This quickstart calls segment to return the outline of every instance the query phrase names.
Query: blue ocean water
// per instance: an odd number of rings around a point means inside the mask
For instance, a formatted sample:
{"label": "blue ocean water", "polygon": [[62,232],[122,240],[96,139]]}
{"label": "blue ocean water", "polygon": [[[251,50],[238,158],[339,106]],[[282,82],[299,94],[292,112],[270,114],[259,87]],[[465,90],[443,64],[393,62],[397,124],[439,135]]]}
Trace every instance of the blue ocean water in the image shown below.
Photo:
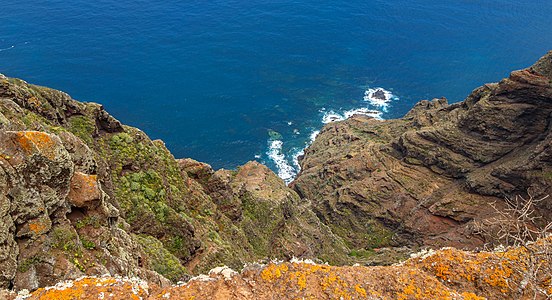
{"label": "blue ocean water", "polygon": [[[340,118],[352,109],[376,109],[382,118],[401,117],[417,100],[445,96],[452,102],[462,100],[471,90],[484,83],[500,80],[511,70],[528,66],[552,47],[552,1],[468,0],[372,0],[329,1],[319,0],[235,0],[189,1],[99,0],[92,1],[30,0],[24,1],[4,0],[0,6],[0,73],[66,91],[76,99],[101,103],[122,122],[141,128],[153,138],[162,138],[177,157],[190,157],[210,163],[216,168],[232,168],[254,159],[264,162],[287,179],[297,171],[293,159],[321,126],[324,117]],[[393,94],[393,99],[383,107],[364,100],[365,92],[378,86]]]}

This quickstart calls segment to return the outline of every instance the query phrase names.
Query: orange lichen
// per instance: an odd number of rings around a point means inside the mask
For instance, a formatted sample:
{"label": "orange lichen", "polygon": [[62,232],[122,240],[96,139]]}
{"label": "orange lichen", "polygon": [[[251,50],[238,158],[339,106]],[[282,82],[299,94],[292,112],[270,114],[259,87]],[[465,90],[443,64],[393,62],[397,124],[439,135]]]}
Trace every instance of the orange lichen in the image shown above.
{"label": "orange lichen", "polygon": [[33,296],[29,299],[48,300],[58,300],[95,299],[99,299],[98,295],[103,294],[106,298],[113,299],[142,299],[148,296],[148,291],[139,286],[130,282],[108,277],[104,278],[86,277],[75,281],[71,284],[57,288],[49,289],[39,289],[33,293]]}
{"label": "orange lichen", "polygon": [[41,153],[51,160],[55,159],[56,154],[54,150],[55,150],[55,141],[51,138],[49,134],[43,132],[33,131],[25,131],[21,132],[16,132],[16,139],[19,144],[25,153],[25,154],[30,155],[37,152],[37,151]]}
{"label": "orange lichen", "polygon": [[483,279],[488,285],[495,287],[500,287],[501,292],[506,293],[509,287],[508,283],[508,279],[512,276],[513,270],[507,266],[501,265],[498,265],[484,270],[484,275],[487,275]]}
{"label": "orange lichen", "polygon": [[302,290],[306,288],[306,282],[307,282],[306,278],[306,274],[300,274],[300,276],[298,278],[298,285],[300,290]]}
{"label": "orange lichen", "polygon": [[487,298],[478,296],[476,294],[469,292],[465,292],[461,294],[462,296],[465,300],[484,300]]}
{"label": "orange lichen", "polygon": [[72,182],[72,188],[79,189],[81,193],[91,193],[96,191],[97,187],[97,175],[92,175],[76,172],[75,173]]}
{"label": "orange lichen", "polygon": [[367,293],[365,289],[360,286],[360,284],[356,284],[354,287],[356,292],[362,297],[365,298],[367,297]]}
{"label": "orange lichen", "polygon": [[34,96],[31,96],[31,97],[27,99],[27,102],[32,106],[35,108],[36,108],[40,107],[41,103],[39,99]]}
{"label": "orange lichen", "polygon": [[29,226],[29,230],[35,234],[36,235],[42,234],[43,233],[48,229],[48,225],[41,222],[36,222],[38,223],[30,223]]}
{"label": "orange lichen", "polygon": [[266,281],[273,281],[281,277],[283,273],[287,272],[289,267],[285,264],[281,264],[277,265],[278,264],[270,263],[261,273],[261,278]]}
{"label": "orange lichen", "polygon": [[[504,252],[488,252],[476,253],[450,249],[436,251],[433,255],[422,258],[412,259],[399,266],[379,267],[339,267],[302,263],[272,263],[257,271],[247,271],[228,280],[221,275],[211,276],[211,280],[203,281],[191,281],[187,285],[145,290],[141,290],[129,282],[123,283],[119,280],[108,287],[113,295],[112,299],[134,299],[139,295],[144,299],[190,299],[194,296],[198,299],[228,299],[229,295],[240,295],[239,298],[254,300],[263,299],[361,299],[365,298],[386,299],[466,299],[470,300],[495,299],[524,299],[527,295],[509,287],[519,286],[524,274],[523,267],[527,267],[534,249],[530,251],[512,248]],[[96,279],[77,281],[73,287],[67,288],[60,294],[55,294],[55,299],[69,299],[64,297],[79,297],[79,290],[84,290],[83,299],[98,299],[98,292],[105,291],[104,285],[94,284]],[[541,295],[552,294],[552,281],[549,275],[543,275],[536,284],[540,287]],[[49,294],[42,289],[38,295],[35,291],[30,299],[52,299],[54,294]],[[50,295],[50,298],[40,298],[41,295]]]}
{"label": "orange lichen", "polygon": [[98,184],[98,180],[97,175],[92,175],[86,174],[79,172],[75,172],[71,180],[70,186],[70,190],[68,196],[69,201],[74,205],[78,207],[88,206],[88,203],[93,203],[101,198],[101,191]]}

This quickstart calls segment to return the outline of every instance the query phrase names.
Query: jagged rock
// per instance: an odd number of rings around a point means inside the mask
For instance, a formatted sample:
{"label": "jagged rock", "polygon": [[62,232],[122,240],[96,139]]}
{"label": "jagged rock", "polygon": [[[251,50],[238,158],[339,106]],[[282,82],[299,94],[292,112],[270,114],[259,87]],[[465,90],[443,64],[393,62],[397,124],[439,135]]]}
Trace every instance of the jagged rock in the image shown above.
{"label": "jagged rock", "polygon": [[[93,172],[96,168],[93,153],[85,144],[69,132],[56,130],[49,122],[20,107],[15,101],[2,98],[2,114],[10,116],[9,122],[5,122],[0,134],[0,170],[2,174],[0,184],[1,197],[0,208],[0,286],[31,290],[68,278],[75,278],[79,276],[107,273],[116,274],[139,275],[167,283],[159,274],[152,275],[138,265],[136,256],[146,256],[139,245],[125,232],[117,233],[120,229],[112,228],[119,221],[117,209],[105,201],[107,199],[95,174],[84,174],[75,169]],[[39,131],[12,131],[4,129],[27,129],[27,125],[33,129],[49,129],[61,135]],[[48,116],[57,114],[32,106]],[[11,92],[17,90],[10,87]]]}
{"label": "jagged rock", "polygon": [[71,180],[70,185],[70,190],[68,196],[69,203],[74,206],[80,208],[86,207],[91,209],[96,208],[102,199],[102,192],[100,188],[99,183],[97,180],[97,175],[92,175],[86,174],[79,172],[75,172]]}
{"label": "jagged rock", "polygon": [[253,247],[253,251],[261,253],[268,253],[269,257],[290,259],[294,257],[317,258],[334,263],[344,263],[349,260],[346,255],[349,251],[341,239],[333,234],[328,227],[321,223],[311,209],[310,202],[301,200],[295,192],[286,186],[280,178],[265,166],[257,162],[250,162],[239,168],[235,175],[230,177],[230,184],[235,196],[241,200],[243,215],[240,224]]}
{"label": "jagged rock", "polygon": [[177,159],[180,169],[185,172],[192,178],[199,181],[201,183],[206,181],[210,177],[215,173],[211,166],[205,163],[199,162],[190,158],[183,159]]}

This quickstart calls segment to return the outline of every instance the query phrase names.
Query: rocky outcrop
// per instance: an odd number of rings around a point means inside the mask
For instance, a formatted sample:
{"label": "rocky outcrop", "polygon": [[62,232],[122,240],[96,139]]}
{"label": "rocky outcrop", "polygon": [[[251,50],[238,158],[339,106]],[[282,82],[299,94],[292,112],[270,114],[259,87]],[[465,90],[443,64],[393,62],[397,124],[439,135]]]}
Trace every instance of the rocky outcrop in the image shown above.
{"label": "rocky outcrop", "polygon": [[[67,282],[62,282],[53,287],[38,290],[29,295],[20,292],[19,296],[27,295],[29,299],[126,299],[130,298],[153,299],[414,299],[542,299],[552,296],[552,286],[548,273],[542,271],[551,269],[550,248],[550,240],[541,240],[525,247],[512,248],[502,251],[474,253],[450,248],[428,253],[421,253],[400,265],[381,267],[367,267],[359,266],[337,267],[302,261],[285,262],[273,262],[266,265],[250,265],[238,273],[226,267],[215,268],[206,275],[195,277],[185,284],[161,288],[157,285],[136,279],[105,277],[89,277]],[[529,270],[535,266],[537,257],[541,271],[532,274]],[[17,294],[5,292],[5,298],[14,299]],[[536,253],[546,254],[535,257]]]}
{"label": "rocky outcrop", "polygon": [[[354,116],[347,120],[326,125],[301,160],[302,171],[292,185],[301,197],[312,201],[316,214],[353,248],[364,249],[386,246],[417,245],[450,246],[473,248],[485,243],[484,237],[474,234],[473,221],[482,221],[495,215],[491,203],[498,209],[504,209],[504,198],[530,194],[536,197],[552,194],[551,132],[550,124],[552,109],[552,52],[546,55],[530,68],[512,72],[509,77],[496,84],[488,84],[475,90],[465,101],[450,105],[443,99],[420,102],[402,119],[381,121],[364,116]],[[539,203],[539,214],[550,222],[552,203],[549,198]]]}
{"label": "rocky outcrop", "polygon": [[[238,234],[241,240],[237,241],[244,247],[242,257],[249,257],[250,262],[262,258],[284,258],[301,257],[316,258],[334,263],[341,264],[352,261],[347,255],[349,251],[341,239],[332,233],[327,226],[322,223],[311,210],[310,203],[300,199],[296,193],[285,185],[284,181],[265,166],[256,162],[249,162],[235,171],[221,170],[214,172],[205,172],[205,167],[188,163],[181,165],[191,178],[201,178],[206,191],[216,206],[216,210],[222,215],[217,218],[230,220],[232,229]],[[220,255],[216,247],[212,247],[206,256],[213,256]],[[232,258],[219,259],[220,263],[228,264]],[[224,241],[225,237],[212,234],[220,242]],[[248,261],[243,260],[233,265],[242,265]],[[211,260],[204,256],[202,260]]]}
{"label": "rocky outcrop", "polygon": [[[3,272],[1,282],[3,287],[24,288],[35,289],[41,286],[52,284],[61,279],[89,274],[116,273],[144,276],[161,282],[165,281],[161,276],[140,268],[137,262],[142,252],[126,232],[116,227],[117,223],[124,221],[118,219],[118,211],[108,203],[96,176],[75,171],[75,165],[59,136],[37,131],[0,131],[0,142],[3,201],[2,244],[5,246],[1,263]],[[117,249],[106,247],[109,243],[116,243]]]}

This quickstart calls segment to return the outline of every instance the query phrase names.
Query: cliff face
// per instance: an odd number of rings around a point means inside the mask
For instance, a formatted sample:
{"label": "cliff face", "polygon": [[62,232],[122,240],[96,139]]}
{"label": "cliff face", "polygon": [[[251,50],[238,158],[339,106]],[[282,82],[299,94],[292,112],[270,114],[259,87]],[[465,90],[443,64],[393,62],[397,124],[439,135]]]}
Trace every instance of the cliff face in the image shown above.
{"label": "cliff face", "polygon": [[188,278],[190,274],[204,272],[219,264],[241,267],[244,263],[272,257],[317,257],[337,263],[347,263],[347,247],[312,212],[308,203],[303,201],[272,172],[260,164],[251,162],[235,171],[212,171],[209,166],[189,160],[176,160],[160,140],[153,141],[138,129],[123,125],[103,110],[100,104],[76,102],[65,93],[0,76],[0,198],[0,287],[31,290],[68,278],[74,278],[84,275],[115,274],[141,277],[161,285]]}
{"label": "cliff face", "polygon": [[[355,116],[345,121],[328,124],[308,149],[301,161],[302,171],[292,185],[301,197],[312,201],[316,214],[352,247],[362,249],[389,245],[394,246],[419,244],[436,246],[475,247],[486,241],[474,233],[473,223],[493,217],[492,202],[499,209],[505,208],[504,198],[530,194],[536,197],[548,195],[552,193],[551,134],[550,124],[552,108],[552,51],[530,68],[512,72],[509,77],[496,84],[488,84],[473,91],[464,102],[448,105],[445,99],[419,102],[403,119],[380,121],[363,116]],[[552,202],[550,198],[539,203],[539,212],[548,222],[551,218]]]}
{"label": "cliff face", "polygon": [[[301,174],[289,187],[265,166],[252,161],[233,171],[212,169],[209,165],[189,159],[175,159],[161,141],[151,139],[138,129],[123,125],[97,104],[79,102],[64,93],[0,75],[0,288],[35,290],[62,280],[102,274],[137,276],[162,287],[224,264],[239,269],[246,263],[269,259],[312,258],[335,264],[387,264],[396,261],[416,246],[453,246],[470,249],[492,241],[474,231],[474,224],[493,217],[496,209],[505,209],[504,198],[529,193],[537,197],[550,194],[552,177],[550,118],[552,111],[552,52],[529,69],[513,72],[509,78],[477,89],[463,102],[449,106],[444,99],[420,102],[402,119],[382,121],[360,116],[327,125],[304,155]],[[315,280],[326,280],[318,271],[344,272],[349,292],[368,291],[369,286],[353,291],[350,284],[375,272],[397,284],[392,292],[373,287],[375,292],[391,295],[402,288],[403,278],[389,274],[415,272],[409,269],[334,269],[319,266]],[[460,289],[419,275],[435,283],[435,293],[461,298],[457,291],[479,292],[476,287]],[[538,203],[537,212],[545,223],[551,219],[552,202],[549,198]],[[263,269],[298,268],[289,282],[303,279],[301,272],[311,267],[284,264]],[[248,284],[265,271],[243,273],[241,284]],[[260,290],[247,288],[243,291],[254,297]],[[260,288],[283,283],[275,280]],[[424,272],[441,274],[427,266]],[[273,286],[269,292],[285,293]],[[302,286],[296,294],[305,296]]]}

